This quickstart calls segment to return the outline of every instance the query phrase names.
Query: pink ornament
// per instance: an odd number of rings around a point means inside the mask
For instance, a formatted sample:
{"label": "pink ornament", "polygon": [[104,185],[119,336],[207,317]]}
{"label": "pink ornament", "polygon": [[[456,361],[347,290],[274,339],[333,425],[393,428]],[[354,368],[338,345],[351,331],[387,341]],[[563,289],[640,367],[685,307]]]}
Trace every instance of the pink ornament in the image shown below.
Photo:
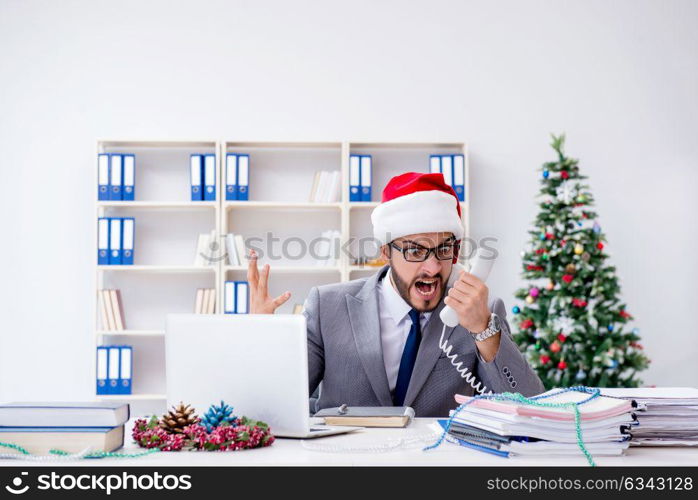
{"label": "pink ornament", "polygon": [[539,289],[535,287],[534,287],[530,289],[529,294],[530,295],[535,298],[536,297],[539,295]]}

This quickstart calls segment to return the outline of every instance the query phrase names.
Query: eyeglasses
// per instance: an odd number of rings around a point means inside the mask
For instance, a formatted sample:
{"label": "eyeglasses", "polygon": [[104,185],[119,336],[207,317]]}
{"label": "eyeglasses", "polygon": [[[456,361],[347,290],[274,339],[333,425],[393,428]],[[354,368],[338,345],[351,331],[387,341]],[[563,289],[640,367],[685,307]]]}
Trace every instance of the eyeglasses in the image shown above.
{"label": "eyeglasses", "polygon": [[457,246],[456,242],[451,242],[440,245],[436,247],[430,248],[411,242],[406,245],[401,247],[392,242],[389,245],[402,253],[405,260],[409,262],[421,262],[426,261],[432,252],[437,260],[452,260],[455,256],[457,252]]}

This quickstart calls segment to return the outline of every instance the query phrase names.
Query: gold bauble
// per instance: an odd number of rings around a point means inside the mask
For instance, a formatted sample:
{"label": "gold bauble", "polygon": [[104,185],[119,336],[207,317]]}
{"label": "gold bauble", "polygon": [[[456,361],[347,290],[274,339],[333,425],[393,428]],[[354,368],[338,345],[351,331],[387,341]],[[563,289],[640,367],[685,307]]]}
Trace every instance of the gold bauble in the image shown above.
{"label": "gold bauble", "polygon": [[584,249],[584,248],[581,244],[577,244],[574,249],[574,253],[577,255],[581,255],[583,253]]}
{"label": "gold bauble", "polygon": [[525,299],[525,302],[528,304],[532,304],[534,302],[534,298],[532,296],[528,295]]}
{"label": "gold bauble", "polygon": [[570,274],[572,274],[576,272],[576,267],[574,264],[570,263],[565,267],[565,271]]}

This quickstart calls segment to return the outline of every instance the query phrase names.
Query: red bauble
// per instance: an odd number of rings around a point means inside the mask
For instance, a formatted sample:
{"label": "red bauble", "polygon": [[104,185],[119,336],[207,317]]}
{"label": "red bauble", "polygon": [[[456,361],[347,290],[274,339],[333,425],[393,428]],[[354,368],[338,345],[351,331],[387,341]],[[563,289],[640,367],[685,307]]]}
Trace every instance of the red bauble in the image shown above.
{"label": "red bauble", "polygon": [[560,342],[564,343],[567,337],[562,332],[560,333],[559,333],[557,337],[560,341]]}
{"label": "red bauble", "polygon": [[620,310],[622,311],[619,311],[619,315],[623,318],[632,318],[632,315],[628,313],[624,310]]}
{"label": "red bauble", "polygon": [[567,283],[569,284],[574,278],[574,276],[570,274],[566,274],[562,276],[562,280]]}
{"label": "red bauble", "polygon": [[554,234],[550,233],[546,233],[545,235],[546,239],[550,240],[555,239],[555,238]]}
{"label": "red bauble", "polygon": [[536,265],[530,265],[530,264],[526,266],[526,269],[530,271],[542,271],[544,268],[542,266]]}
{"label": "red bauble", "polygon": [[572,305],[575,307],[583,308],[584,307],[587,305],[587,302],[581,299],[575,298],[573,299],[572,300]]}
{"label": "red bauble", "polygon": [[569,174],[566,170],[562,170],[564,171],[561,171],[560,175],[562,179],[567,179],[569,178]]}
{"label": "red bauble", "polygon": [[526,329],[530,328],[534,325],[533,320],[529,319],[524,319],[519,325],[520,328],[522,329]]}
{"label": "red bauble", "polygon": [[566,240],[562,239],[561,241],[560,239],[560,246],[564,247],[566,244]]}
{"label": "red bauble", "polygon": [[546,252],[546,249],[542,248],[540,248],[536,250],[536,254],[542,254]]}
{"label": "red bauble", "polygon": [[605,247],[604,246],[602,242],[599,242],[596,244],[596,248],[600,250],[601,250]]}
{"label": "red bauble", "polygon": [[565,370],[567,367],[566,361],[562,360],[558,363],[558,369],[563,370]]}
{"label": "red bauble", "polygon": [[547,355],[541,355],[540,358],[540,363],[542,364],[546,364],[550,361],[550,357]]}
{"label": "red bauble", "polygon": [[550,346],[550,351],[554,353],[555,353],[559,352],[561,348],[560,344],[556,341],[554,341]]}

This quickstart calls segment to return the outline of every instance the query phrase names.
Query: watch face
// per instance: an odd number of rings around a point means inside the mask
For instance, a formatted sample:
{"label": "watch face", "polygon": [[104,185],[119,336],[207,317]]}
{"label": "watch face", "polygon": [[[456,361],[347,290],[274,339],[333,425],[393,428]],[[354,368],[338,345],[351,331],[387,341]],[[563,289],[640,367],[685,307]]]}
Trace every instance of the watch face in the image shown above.
{"label": "watch face", "polygon": [[498,315],[494,314],[492,314],[492,321],[495,332],[501,330],[501,321]]}

